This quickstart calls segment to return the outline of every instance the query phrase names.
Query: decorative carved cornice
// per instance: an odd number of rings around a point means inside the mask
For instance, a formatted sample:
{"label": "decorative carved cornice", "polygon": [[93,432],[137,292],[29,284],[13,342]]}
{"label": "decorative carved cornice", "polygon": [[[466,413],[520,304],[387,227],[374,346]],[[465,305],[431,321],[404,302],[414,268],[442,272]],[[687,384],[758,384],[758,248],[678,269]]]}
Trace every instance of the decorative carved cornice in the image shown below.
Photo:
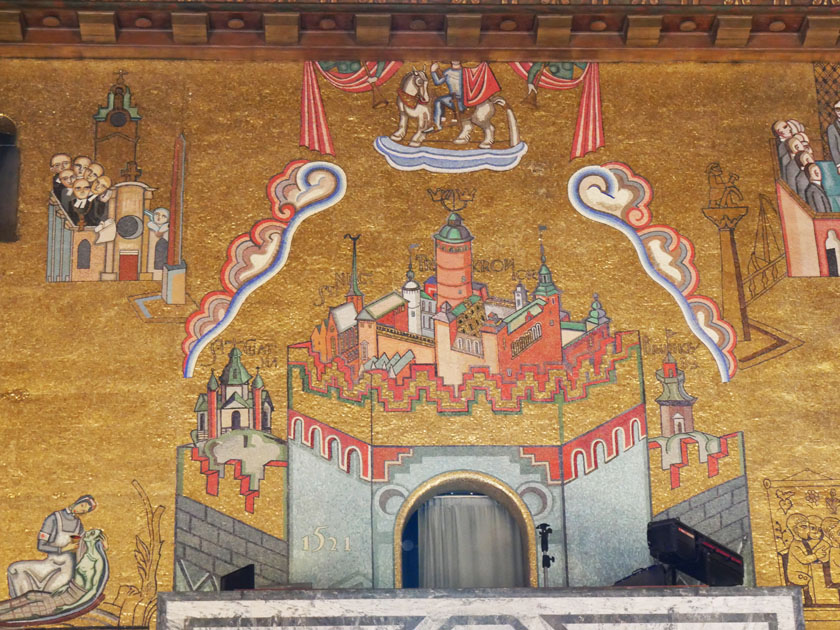
{"label": "decorative carved cornice", "polygon": [[0,57],[116,57],[206,59],[324,59],[455,58],[511,60],[567,59],[572,60],[839,60],[840,15],[834,12],[840,0],[474,0],[375,3],[341,0],[322,4],[287,2],[62,2],[0,2]]}

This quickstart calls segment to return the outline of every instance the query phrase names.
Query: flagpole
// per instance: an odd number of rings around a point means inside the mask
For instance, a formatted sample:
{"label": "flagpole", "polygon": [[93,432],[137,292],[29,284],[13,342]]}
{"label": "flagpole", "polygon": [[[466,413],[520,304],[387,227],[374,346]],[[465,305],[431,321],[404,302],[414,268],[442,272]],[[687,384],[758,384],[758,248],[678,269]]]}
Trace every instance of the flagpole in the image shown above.
{"label": "flagpole", "polygon": [[[381,93],[375,81],[370,82],[372,94],[372,109],[378,109],[388,105],[388,101]],[[371,74],[367,66],[367,62],[361,60],[361,64],[364,69],[368,79],[374,78]]]}

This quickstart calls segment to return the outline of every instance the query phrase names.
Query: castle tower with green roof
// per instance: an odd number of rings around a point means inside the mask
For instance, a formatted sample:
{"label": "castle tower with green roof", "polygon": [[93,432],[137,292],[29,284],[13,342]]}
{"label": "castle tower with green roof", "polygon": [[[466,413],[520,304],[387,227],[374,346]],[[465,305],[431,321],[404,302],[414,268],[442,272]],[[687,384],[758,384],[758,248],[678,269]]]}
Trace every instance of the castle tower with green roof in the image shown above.
{"label": "castle tower with green roof", "polygon": [[456,212],[450,212],[446,222],[433,237],[435,244],[436,278],[437,284],[436,307],[439,311],[443,304],[448,303],[453,309],[472,295],[472,262],[471,242],[474,237],[463,223],[460,215]]}

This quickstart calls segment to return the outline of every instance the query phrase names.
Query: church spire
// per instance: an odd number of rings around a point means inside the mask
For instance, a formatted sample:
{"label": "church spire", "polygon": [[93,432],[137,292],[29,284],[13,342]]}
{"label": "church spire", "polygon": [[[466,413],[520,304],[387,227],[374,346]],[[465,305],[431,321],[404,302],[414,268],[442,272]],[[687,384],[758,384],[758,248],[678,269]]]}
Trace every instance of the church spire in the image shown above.
{"label": "church spire", "polygon": [[215,373],[215,369],[211,369],[211,374],[210,378],[208,382],[207,389],[210,391],[216,391],[219,387],[219,383],[216,377]]}
{"label": "church spire", "polygon": [[408,332],[417,335],[422,334],[421,320],[422,316],[421,309],[421,290],[420,286],[415,280],[415,275],[413,271],[411,250],[415,246],[409,246],[409,262],[406,274],[406,280],[402,287],[402,297],[406,301],[408,310]]}
{"label": "church spire", "polygon": [[558,295],[561,293],[554,283],[552,277],[551,272],[546,262],[546,258],[544,246],[542,238],[542,232],[547,229],[545,226],[539,226],[539,241],[541,264],[538,275],[538,283],[534,293],[534,297],[540,297],[547,298],[553,295]]}
{"label": "church spire", "polygon": [[355,305],[357,314],[362,310],[364,301],[364,294],[360,291],[358,283],[357,258],[357,242],[361,236],[361,234],[354,236],[350,234],[345,234],[343,238],[352,240],[352,263],[349,284],[349,289],[346,295],[346,301],[351,302]]}
{"label": "church spire", "polygon": [[120,70],[115,81],[109,89],[106,104],[99,107],[93,117],[95,122],[94,143],[94,160],[103,166],[105,172],[116,184],[118,180],[127,181],[138,181],[142,173],[137,162],[137,148],[139,140],[139,122],[142,118],[132,100],[132,93],[125,81],[125,71]]}
{"label": "church spire", "polygon": [[412,260],[412,251],[413,245],[409,247],[409,260],[408,269],[406,273],[406,277],[407,281],[412,281],[416,277],[413,271]]}
{"label": "church spire", "polygon": [[264,388],[264,382],[260,374],[260,369],[258,366],[256,369],[256,375],[252,383],[252,389],[260,389]]}

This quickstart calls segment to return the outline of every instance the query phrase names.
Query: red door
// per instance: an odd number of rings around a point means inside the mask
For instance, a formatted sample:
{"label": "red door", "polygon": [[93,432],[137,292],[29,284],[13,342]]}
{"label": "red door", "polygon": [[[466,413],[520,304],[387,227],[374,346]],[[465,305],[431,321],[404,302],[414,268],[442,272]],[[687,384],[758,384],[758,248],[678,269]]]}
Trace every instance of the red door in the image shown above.
{"label": "red door", "polygon": [[135,252],[121,252],[119,256],[119,280],[121,281],[138,280],[139,258],[139,253]]}

